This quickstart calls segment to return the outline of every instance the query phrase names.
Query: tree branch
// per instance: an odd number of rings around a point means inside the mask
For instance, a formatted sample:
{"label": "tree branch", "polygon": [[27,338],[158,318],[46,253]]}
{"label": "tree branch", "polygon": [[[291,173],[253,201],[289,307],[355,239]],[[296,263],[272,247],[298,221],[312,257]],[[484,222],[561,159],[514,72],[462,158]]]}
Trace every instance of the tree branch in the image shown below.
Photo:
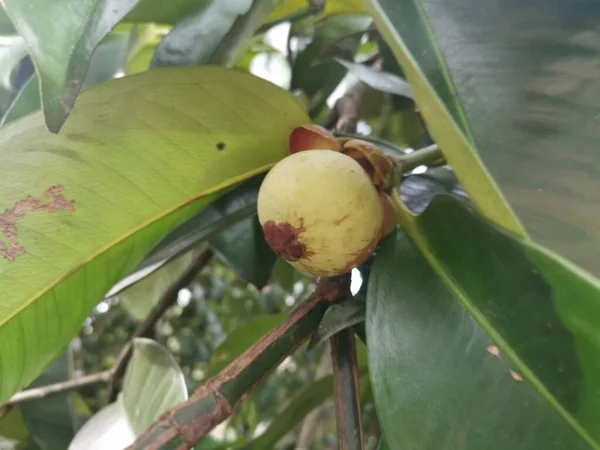
{"label": "tree branch", "polygon": [[[325,120],[322,125],[326,128],[330,129],[332,128],[341,133],[356,133],[357,124],[359,119],[359,106],[364,96],[370,88],[364,83],[359,81],[346,92],[342,97],[338,99]],[[371,67],[376,70],[380,70],[382,62],[381,58],[377,58],[373,63]]]}
{"label": "tree branch", "polygon": [[406,173],[411,171],[417,167],[422,165],[431,166],[440,165],[445,163],[443,155],[437,144],[434,144],[414,151],[414,152],[399,156],[391,157],[396,162],[401,173]]}
{"label": "tree branch", "polygon": [[284,359],[293,352],[313,333],[330,303],[341,298],[348,288],[349,279],[347,276],[320,280],[315,292],[310,296],[282,323],[271,330],[262,338],[217,375],[198,388],[187,401],[162,415],[129,449],[134,450],[160,450],[171,449],[186,450],[191,448],[217,425],[230,416],[239,403]]}
{"label": "tree branch", "polygon": [[205,248],[198,252],[184,273],[167,288],[149,314],[138,327],[126,345],[122,350],[116,362],[112,368],[96,373],[37,388],[29,389],[19,392],[9,399],[4,405],[12,405],[27,401],[40,399],[48,396],[94,384],[112,382],[111,398],[115,397],[115,390],[114,381],[123,375],[130,357],[133,339],[146,336],[164,314],[176,301],[179,290],[187,286],[195,276],[210,260],[212,253],[211,249]]}
{"label": "tree branch", "polygon": [[110,368],[101,372],[96,373],[37,388],[28,389],[20,392],[12,396],[3,406],[9,406],[28,401],[41,399],[49,396],[63,392],[68,391],[95,384],[109,382],[112,378],[112,372]]}
{"label": "tree branch", "polygon": [[338,445],[338,450],[364,450],[364,441],[361,411],[360,394],[358,379],[358,370],[356,356],[356,350],[353,330],[351,328],[342,330],[330,339],[333,371]]}

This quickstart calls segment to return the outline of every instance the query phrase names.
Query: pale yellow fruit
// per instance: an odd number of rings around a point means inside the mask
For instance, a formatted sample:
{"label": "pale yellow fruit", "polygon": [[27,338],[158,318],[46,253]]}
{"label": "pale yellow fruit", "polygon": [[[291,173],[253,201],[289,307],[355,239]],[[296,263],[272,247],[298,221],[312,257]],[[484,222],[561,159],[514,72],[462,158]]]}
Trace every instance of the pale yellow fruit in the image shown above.
{"label": "pale yellow fruit", "polygon": [[383,208],[377,191],[364,169],[353,159],[341,153],[329,150],[307,150],[288,156],[273,167],[261,185],[258,198],[258,215],[264,231],[266,240],[276,253],[298,269],[309,274],[321,276],[331,276],[343,274],[360,264],[370,255],[380,239],[384,220]]}

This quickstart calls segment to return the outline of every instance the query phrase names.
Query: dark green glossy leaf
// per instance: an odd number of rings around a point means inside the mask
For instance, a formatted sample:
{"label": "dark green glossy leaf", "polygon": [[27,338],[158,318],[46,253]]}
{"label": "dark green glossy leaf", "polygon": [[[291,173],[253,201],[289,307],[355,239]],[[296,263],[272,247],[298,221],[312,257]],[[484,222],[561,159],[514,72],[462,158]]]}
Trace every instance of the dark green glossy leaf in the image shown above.
{"label": "dark green glossy leaf", "polygon": [[[369,345],[369,366],[379,420],[391,448],[434,449],[545,449],[587,449],[591,448],[523,375],[482,329],[460,302],[439,280],[424,258],[403,232],[399,231],[386,239],[381,248],[371,275],[367,305],[367,338]],[[509,320],[517,318],[526,325],[522,333],[539,332],[531,335],[528,344],[532,351],[545,352],[542,347],[545,330],[530,323],[531,315],[524,316],[505,307],[502,316]],[[562,357],[561,345],[557,350],[557,359]],[[489,295],[481,299],[490,302],[494,297]],[[563,378],[572,379],[567,369]],[[473,277],[478,282],[483,278]],[[528,299],[519,298],[523,303]]]}
{"label": "dark green glossy leaf", "polygon": [[[503,449],[501,443],[514,442],[511,448],[585,448],[583,441],[597,447],[598,432],[595,425],[600,409],[599,366],[600,348],[595,342],[596,330],[600,330],[600,285],[563,260],[532,244],[517,239],[486,221],[465,203],[449,196],[439,196],[419,217],[404,221],[404,226],[437,273],[457,298],[441,294],[439,289],[426,293],[433,284],[426,278],[419,278],[422,269],[416,270],[418,258],[407,256],[415,251],[403,236],[388,241],[371,274],[369,302],[388,302],[374,322],[372,305],[368,302],[367,321],[367,341],[372,344],[371,333],[381,333],[379,340],[391,338],[383,323],[383,313],[394,325],[394,336],[405,343],[418,327],[415,314],[410,309],[413,303],[426,305],[421,297],[437,301],[422,312],[423,318],[430,317],[429,336],[420,328],[418,337],[410,338],[410,342],[419,344],[418,350],[406,343],[392,351],[408,353],[402,364],[413,358],[410,379],[421,377],[424,383],[435,383],[424,378],[429,369],[427,359],[418,365],[412,352],[422,352],[426,346],[458,356],[463,351],[468,355],[460,358],[474,359],[480,349],[500,354],[511,381],[528,387],[526,404],[517,400],[523,394],[520,389],[512,400],[500,386],[504,406],[497,408],[495,419],[507,424],[498,428],[516,430],[495,442]],[[540,436],[536,432],[526,433],[527,440],[515,431],[525,424],[524,416],[532,416],[536,421],[526,426],[534,430],[539,426],[551,427],[555,434]],[[465,405],[464,421],[485,415],[481,406]],[[475,349],[471,343],[466,349],[461,342],[473,335],[476,323],[481,342]],[[457,338],[442,335],[446,322],[455,323]],[[452,300],[447,312],[439,313],[442,296]],[[465,448],[478,448],[479,436],[473,431],[472,444]],[[491,422],[472,427],[481,431],[492,426]],[[392,361],[391,349],[387,348],[383,359]],[[398,295],[403,300],[392,310],[388,303],[398,302]],[[455,373],[447,379],[465,378],[464,374]],[[385,395],[392,396],[388,379]],[[439,366],[436,373],[446,374],[447,370]],[[424,392],[420,385],[407,389]],[[412,320],[415,326],[397,325]],[[441,363],[439,353],[431,358]],[[394,367],[386,370],[401,371],[401,366]],[[443,408],[435,408],[443,418]],[[415,292],[420,285],[425,293]],[[425,404],[432,400],[427,394]],[[531,444],[540,438],[538,446]],[[386,429],[389,441],[393,438]],[[440,395],[432,390],[432,397]],[[458,325],[465,322],[464,330]],[[423,428],[419,433],[429,433]]]}
{"label": "dark green glossy leaf", "polygon": [[366,305],[365,307],[364,296],[362,300],[355,298],[348,299],[330,306],[326,312],[312,338],[309,347],[311,348],[320,344],[335,334],[345,329],[365,321],[365,317]]}
{"label": "dark green glossy leaf", "polygon": [[193,15],[187,17],[177,24],[171,31],[157,46],[151,63],[151,67],[180,66],[200,65],[209,63],[218,46],[229,31],[238,17],[247,13],[252,5],[252,0],[234,0],[229,2],[213,1],[205,8]]}
{"label": "dark green glossy leaf", "polygon": [[[87,88],[125,74],[131,30],[120,30],[112,33],[102,40],[92,57],[81,88]],[[41,102],[38,77],[35,72],[15,97],[2,120],[2,125],[32,113],[41,108]]]}
{"label": "dark green glossy leaf", "polygon": [[409,84],[401,78],[391,73],[376,70],[363,64],[355,63],[338,58],[335,59],[361,81],[372,88],[382,92],[398,95],[409,98],[412,98]]}
{"label": "dark green glossy leaf", "polygon": [[74,104],[85,77],[92,53],[98,44],[139,0],[96,0],[85,2],[77,0],[55,0],[51,2],[44,0],[1,0],[18,33],[24,37],[29,48],[29,52],[35,63],[41,82],[42,101],[46,123],[51,131],[58,132]]}
{"label": "dark green glossy leaf", "polygon": [[171,31],[157,46],[151,63],[151,67],[180,66],[187,66],[209,64],[219,64],[231,67],[240,56],[239,49],[246,39],[250,37],[274,7],[274,0],[232,0],[230,1],[214,1],[204,9],[191,16],[187,17],[177,24]]}
{"label": "dark green glossy leaf", "polygon": [[[66,392],[43,399],[25,402],[20,405],[23,420],[33,439],[41,450],[63,450],[68,447],[75,434],[71,409],[72,393]],[[39,387],[68,380],[70,376],[70,352],[65,352],[32,383],[29,388]]]}
{"label": "dark green glossy leaf", "polygon": [[235,225],[211,239],[210,244],[216,254],[240,276],[247,281],[255,285],[258,289],[262,289],[269,279],[276,257],[274,253],[265,241],[261,226],[256,217],[252,217]]}
{"label": "dark green glossy leaf", "polygon": [[32,113],[40,109],[41,107],[41,100],[40,96],[37,76],[34,74],[26,83],[15,97],[2,118],[0,125],[2,125]]}
{"label": "dark green glossy leaf", "polygon": [[278,325],[285,319],[286,315],[282,314],[268,315],[259,317],[232,331],[223,342],[216,347],[213,353],[213,357],[208,370],[208,377],[216,374],[261,338],[270,330]]}
{"label": "dark green glossy leaf", "polygon": [[[418,84],[422,90],[415,94],[432,134],[468,192],[482,212],[507,228],[515,230],[506,220],[489,210],[498,196],[476,181],[484,169],[479,165],[465,163],[469,147],[477,153],[532,239],[576,263],[597,276],[600,272],[599,191],[600,167],[595,149],[598,145],[597,120],[598,98],[594,93],[600,89],[598,69],[600,31],[596,25],[600,19],[600,4],[592,0],[547,2],[539,0],[527,3],[507,2],[492,5],[474,0],[377,0],[368,0],[386,39],[403,65],[411,84]],[[467,144],[458,144],[460,129],[464,134]],[[435,105],[439,101],[448,109],[446,114]]]}

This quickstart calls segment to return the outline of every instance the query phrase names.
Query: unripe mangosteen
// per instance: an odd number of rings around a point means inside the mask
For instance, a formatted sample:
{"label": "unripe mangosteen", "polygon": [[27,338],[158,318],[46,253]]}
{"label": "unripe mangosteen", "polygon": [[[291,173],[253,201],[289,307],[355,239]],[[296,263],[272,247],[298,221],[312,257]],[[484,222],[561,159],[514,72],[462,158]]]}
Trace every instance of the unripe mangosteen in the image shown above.
{"label": "unripe mangosteen", "polygon": [[299,270],[312,275],[323,276],[335,276],[345,273],[362,263],[373,251],[382,235],[384,224],[384,211],[380,195],[362,166],[344,153],[327,150],[307,150],[292,154],[275,165],[267,175],[261,186],[258,197],[258,214],[267,242],[277,254]]}

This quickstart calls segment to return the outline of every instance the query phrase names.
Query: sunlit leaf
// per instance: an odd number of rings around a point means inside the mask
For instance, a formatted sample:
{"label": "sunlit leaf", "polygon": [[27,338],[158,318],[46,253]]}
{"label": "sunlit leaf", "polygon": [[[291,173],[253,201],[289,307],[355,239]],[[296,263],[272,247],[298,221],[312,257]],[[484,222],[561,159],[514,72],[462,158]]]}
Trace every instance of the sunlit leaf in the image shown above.
{"label": "sunlit leaf", "polygon": [[0,286],[0,359],[12,362],[1,366],[0,402],[35,378],[76,332],[91,309],[113,285],[137,265],[145,253],[171,229],[192,217],[224,189],[267,169],[284,156],[287,136],[294,127],[307,121],[306,116],[292,97],[275,86],[244,73],[212,67],[208,68],[160,69],[108,82],[85,91],[60,135],[53,135],[45,129],[41,115],[35,114],[5,126],[0,132],[3,151],[0,175],[6,182],[0,190],[4,220],[0,265],[3,280]]}

